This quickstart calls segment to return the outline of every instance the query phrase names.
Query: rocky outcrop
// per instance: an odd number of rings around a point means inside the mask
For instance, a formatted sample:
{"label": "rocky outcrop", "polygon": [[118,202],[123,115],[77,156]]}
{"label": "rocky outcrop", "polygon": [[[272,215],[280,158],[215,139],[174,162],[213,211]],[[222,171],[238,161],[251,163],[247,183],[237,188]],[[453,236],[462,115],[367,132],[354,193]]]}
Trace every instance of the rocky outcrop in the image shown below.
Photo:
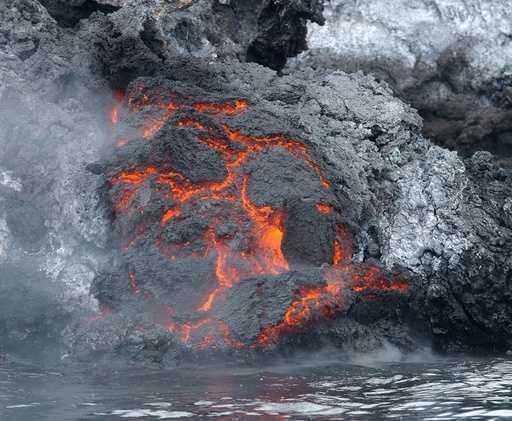
{"label": "rocky outcrop", "polygon": [[509,165],[511,153],[511,106],[512,32],[510,8],[507,2],[490,0],[452,1],[443,0],[411,2],[401,0],[391,1],[333,1],[326,3],[326,25],[322,27],[311,24],[308,38],[311,49],[299,62],[321,68],[333,68],[351,72],[361,70],[389,83],[396,94],[417,109],[424,120],[424,134],[438,144],[460,152],[464,156],[469,156],[476,151],[485,150],[492,152],[503,163]]}
{"label": "rocky outcrop", "polygon": [[[122,12],[112,16],[112,26],[110,33],[118,44],[130,42],[127,38],[138,33],[148,49],[158,57],[167,54],[200,57],[212,59],[231,57],[259,63],[277,70],[285,66],[288,57],[292,57],[306,49],[306,23],[308,19],[323,24],[322,12],[323,8],[320,0],[281,1],[265,0],[250,1],[210,0],[175,0],[171,1],[153,0],[138,1],[124,0],[42,0],[41,3],[62,27],[75,27],[83,19],[93,17],[95,12],[111,14],[122,7]],[[124,50],[119,59],[127,59],[128,52]],[[137,53],[141,54],[143,50],[139,47]],[[106,50],[111,50],[113,46],[109,45]]]}

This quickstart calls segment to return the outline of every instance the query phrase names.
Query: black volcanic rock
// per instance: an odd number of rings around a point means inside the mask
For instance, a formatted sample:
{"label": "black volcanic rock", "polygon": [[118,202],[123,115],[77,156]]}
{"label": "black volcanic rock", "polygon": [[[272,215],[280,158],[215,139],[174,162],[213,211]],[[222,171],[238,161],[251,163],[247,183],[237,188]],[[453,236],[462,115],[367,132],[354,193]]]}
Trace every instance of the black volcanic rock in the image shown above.
{"label": "black volcanic rock", "polygon": [[248,47],[246,55],[248,61],[255,62],[277,70],[281,69],[285,66],[287,59],[307,49],[305,21],[310,20],[320,24],[324,22],[322,14],[323,8],[322,2],[317,0],[309,0],[307,1],[292,1],[286,2],[270,1],[264,2],[258,21],[258,34]]}
{"label": "black volcanic rock", "polygon": [[286,216],[285,227],[286,235],[282,247],[284,254],[291,265],[321,266],[323,264],[328,264],[332,262],[334,253],[333,246],[336,234],[335,218],[332,213],[324,214],[318,211],[315,203],[298,199],[290,199],[286,205]]}
{"label": "black volcanic rock", "polygon": [[256,62],[275,69],[283,69],[287,58],[306,50],[306,23],[308,19],[321,23],[323,19],[321,12],[323,8],[321,0],[295,0],[291,1],[259,0],[255,1],[185,0],[168,2],[152,0],[143,3],[126,1],[123,8],[106,19],[99,17],[94,18],[105,28],[97,41],[101,49],[100,59],[106,74],[111,75],[112,83],[126,82],[135,77],[143,75],[137,69],[144,67],[147,75],[155,74],[155,67],[170,57],[191,57],[202,58],[206,60],[233,59]]}
{"label": "black volcanic rock", "polygon": [[[248,344],[252,344],[258,337],[263,328],[277,325],[282,321],[283,315],[292,303],[296,293],[303,287],[314,287],[322,284],[322,271],[311,271],[309,272],[292,272],[274,277],[244,280],[231,289],[227,294],[225,304],[216,311],[216,315],[226,320],[236,338]],[[240,318],[242,314],[247,316]]]}
{"label": "black volcanic rock", "polygon": [[88,18],[92,13],[96,12],[111,13],[119,9],[104,1],[86,0],[72,0],[68,1],[56,0],[41,0],[40,2],[62,27],[73,27],[82,19]]}

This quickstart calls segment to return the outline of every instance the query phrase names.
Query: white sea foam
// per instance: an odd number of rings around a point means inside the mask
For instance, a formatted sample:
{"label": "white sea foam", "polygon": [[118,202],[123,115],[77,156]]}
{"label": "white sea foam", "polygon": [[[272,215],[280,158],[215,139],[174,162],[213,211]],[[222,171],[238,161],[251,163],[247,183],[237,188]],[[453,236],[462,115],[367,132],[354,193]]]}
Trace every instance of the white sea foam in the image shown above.
{"label": "white sea foam", "polygon": [[132,409],[130,410],[115,410],[111,412],[107,413],[97,413],[94,415],[101,416],[110,416],[114,415],[123,418],[130,418],[153,417],[159,419],[171,419],[188,418],[194,416],[194,414],[190,412],[182,411],[151,410],[152,409]]}
{"label": "white sea foam", "polygon": [[330,406],[318,404],[310,402],[301,402],[279,403],[272,403],[265,403],[256,408],[256,410],[270,413],[274,412],[280,414],[284,413],[293,414],[316,415],[327,415],[340,414],[347,411],[345,408],[334,408]]}
{"label": "white sea foam", "polygon": [[149,402],[151,403],[146,403],[143,405],[148,406],[162,408],[167,408],[172,406],[174,404],[167,402]]}
{"label": "white sea foam", "polygon": [[488,411],[485,415],[488,417],[503,417],[512,418],[512,409],[508,409],[510,410],[498,410]]}
{"label": "white sea foam", "polygon": [[203,400],[202,401],[198,401],[193,404],[196,406],[209,406],[214,404],[216,402],[211,401]]}
{"label": "white sea foam", "polygon": [[6,406],[6,409],[13,409],[26,408],[38,406],[41,404],[37,402],[35,402],[33,403],[23,404],[19,404]]}

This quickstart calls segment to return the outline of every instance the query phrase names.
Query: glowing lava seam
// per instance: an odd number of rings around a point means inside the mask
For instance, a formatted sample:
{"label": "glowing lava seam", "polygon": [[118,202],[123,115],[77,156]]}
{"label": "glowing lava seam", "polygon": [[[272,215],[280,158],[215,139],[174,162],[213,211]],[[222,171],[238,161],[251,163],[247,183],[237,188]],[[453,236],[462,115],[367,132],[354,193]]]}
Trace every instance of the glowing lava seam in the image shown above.
{"label": "glowing lava seam", "polygon": [[[143,209],[135,205],[134,200],[141,189],[151,186],[159,191],[168,191],[168,198],[175,204],[160,215],[160,229],[164,230],[167,226],[182,217],[198,202],[227,202],[233,215],[232,222],[240,225],[249,223],[248,239],[250,246],[248,250],[240,250],[232,246],[229,238],[218,234],[219,218],[211,218],[203,239],[205,246],[204,255],[191,254],[200,258],[213,259],[217,287],[210,291],[196,310],[198,319],[177,323],[172,308],[164,304],[166,319],[161,323],[183,343],[202,349],[216,347],[216,338],[221,337],[225,345],[236,349],[262,347],[277,344],[283,334],[300,332],[320,319],[332,319],[344,310],[343,291],[349,288],[359,294],[373,289],[405,292],[409,286],[406,282],[387,279],[378,267],[351,264],[352,250],[352,239],[343,229],[339,229],[334,243],[332,264],[324,273],[325,285],[299,289],[279,324],[262,329],[256,341],[248,345],[235,340],[228,326],[220,320],[207,316],[227,291],[241,280],[260,275],[278,275],[289,271],[289,265],[282,251],[282,243],[286,234],[284,226],[285,211],[267,206],[257,206],[250,198],[250,177],[242,171],[244,164],[258,153],[268,148],[281,148],[302,161],[316,175],[322,188],[329,189],[331,184],[323,175],[317,163],[313,161],[303,143],[280,135],[258,136],[246,135],[224,123],[220,127],[224,138],[220,138],[202,122],[192,118],[185,118],[175,123],[176,129],[196,130],[198,140],[222,155],[226,173],[224,180],[194,183],[179,172],[161,170],[152,166],[123,171],[111,178],[110,186],[120,186],[120,196],[114,202],[115,213],[142,213]],[[236,116],[248,109],[249,101],[238,99],[221,103],[201,102],[180,103],[175,94],[151,96],[145,93],[136,98],[129,98],[127,102],[131,113],[144,112],[145,118],[140,129],[143,138],[150,140],[165,126],[177,111],[186,108],[212,116]],[[157,240],[157,246],[165,257],[174,260],[187,249],[188,243],[169,245]],[[137,284],[135,273],[129,272],[129,285],[134,295],[141,295],[142,288]],[[114,126],[119,123],[120,115],[119,97],[110,114],[110,121]],[[335,211],[333,205],[326,203],[316,203],[318,213],[327,215]],[[155,110],[155,114],[147,117],[147,109]],[[137,240],[131,239],[127,247],[131,247]],[[123,146],[129,141],[124,139],[118,145]]]}

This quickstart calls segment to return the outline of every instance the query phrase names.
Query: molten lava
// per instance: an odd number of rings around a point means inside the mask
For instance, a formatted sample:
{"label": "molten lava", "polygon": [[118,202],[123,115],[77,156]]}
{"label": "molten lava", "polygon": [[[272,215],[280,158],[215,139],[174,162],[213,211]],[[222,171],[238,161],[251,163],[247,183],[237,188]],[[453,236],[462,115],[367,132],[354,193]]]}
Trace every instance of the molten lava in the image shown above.
{"label": "molten lava", "polygon": [[137,284],[136,277],[135,273],[131,272],[130,271],[129,276],[130,285],[132,293],[136,295],[140,293],[140,291]]}
{"label": "molten lava", "polygon": [[121,106],[124,100],[125,95],[123,91],[115,91],[113,97],[113,103],[110,108],[109,115],[112,126],[116,126],[119,122],[120,117],[119,115]]}
{"label": "molten lava", "polygon": [[242,99],[237,99],[232,102],[227,102],[222,104],[212,103],[194,103],[192,106],[195,110],[203,113],[218,114],[234,115],[239,113],[245,110],[249,105],[247,101]]}
{"label": "molten lava", "polygon": [[338,280],[334,282],[318,288],[305,288],[300,290],[295,299],[288,308],[282,321],[277,325],[265,328],[261,331],[254,346],[261,346],[276,345],[284,334],[301,332],[306,327],[321,319],[330,319],[335,317],[343,308],[342,295],[341,296],[342,284]]}
{"label": "molten lava", "polygon": [[[242,280],[262,275],[278,275],[289,271],[290,267],[281,247],[285,238],[285,210],[266,206],[258,206],[250,197],[251,180],[245,169],[245,164],[261,152],[270,148],[281,148],[304,163],[318,178],[322,187],[327,190],[331,186],[303,143],[281,135],[255,136],[245,134],[224,123],[218,124],[217,131],[195,118],[182,118],[175,123],[176,130],[195,130],[198,140],[222,156],[226,175],[222,181],[194,182],[184,174],[176,171],[162,170],[154,166],[139,167],[120,172],[110,179],[110,186],[117,186],[113,206],[116,214],[144,214],[144,206],[137,204],[136,198],[143,189],[150,189],[166,196],[172,205],[159,216],[159,228],[161,233],[204,204],[225,203],[228,214],[205,218],[208,226],[203,235],[203,253],[193,249],[189,240],[180,244],[168,243],[159,236],[155,244],[164,257],[173,260],[186,256],[210,260],[217,285],[204,298],[196,310],[196,319],[184,321],[178,319],[169,305],[161,304],[165,309],[165,320],[160,322],[183,343],[201,349],[215,347],[221,340],[225,346],[238,349],[259,347],[277,344],[284,334],[300,332],[319,320],[335,318],[344,308],[343,291],[349,288],[357,294],[373,289],[403,292],[409,287],[406,282],[388,280],[378,267],[351,264],[353,239],[345,228],[339,226],[333,248],[332,265],[324,271],[325,283],[318,287],[300,288],[279,324],[262,329],[256,341],[249,345],[237,341],[226,324],[210,315],[227,291]],[[248,100],[240,99],[219,103],[209,102],[194,102],[172,93],[164,94],[138,87],[134,95],[128,98],[127,107],[130,113],[142,113],[140,132],[144,139],[151,140],[178,111],[190,110],[194,113],[208,114],[210,118],[234,116],[244,112],[249,106]],[[220,227],[227,220],[237,227],[236,232],[244,234],[246,240],[243,247],[233,238],[234,234],[221,232]],[[139,296],[142,292],[136,281],[136,273],[129,272],[129,285],[133,294]],[[316,208],[320,214],[327,215],[334,213],[333,204],[317,203]],[[118,124],[120,104],[116,103],[110,114],[112,124]],[[131,234],[126,247],[131,247],[137,242],[137,232]],[[130,139],[124,138],[117,141],[119,147],[124,146]],[[351,279],[351,285],[347,285],[347,279]]]}
{"label": "molten lava", "polygon": [[331,213],[333,210],[333,206],[328,204],[318,203],[316,205],[317,210],[321,213],[326,214],[327,214]]}
{"label": "molten lava", "polygon": [[402,279],[389,279],[384,276],[381,269],[375,266],[370,266],[368,267],[363,267],[358,271],[355,272],[352,277],[353,281],[352,287],[353,291],[360,293],[373,290],[406,292],[409,287],[409,283]]}

